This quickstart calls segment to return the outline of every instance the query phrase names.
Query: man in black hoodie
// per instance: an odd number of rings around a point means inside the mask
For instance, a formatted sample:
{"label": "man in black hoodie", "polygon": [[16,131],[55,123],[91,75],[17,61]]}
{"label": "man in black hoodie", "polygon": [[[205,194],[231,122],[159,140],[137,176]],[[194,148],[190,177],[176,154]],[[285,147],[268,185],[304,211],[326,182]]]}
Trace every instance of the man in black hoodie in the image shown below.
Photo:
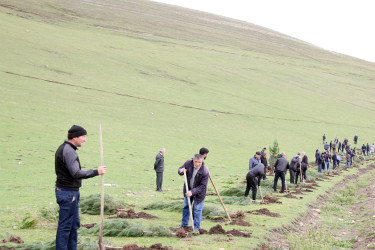
{"label": "man in black hoodie", "polygon": [[56,250],[65,249],[77,249],[77,230],[80,226],[79,209],[79,202],[80,196],[79,189],[81,186],[82,179],[91,178],[95,176],[102,175],[106,172],[106,166],[101,166],[96,170],[81,170],[81,165],[76,151],[79,146],[80,148],[85,141],[86,143],[86,130],[82,127],[75,125],[73,125],[68,132],[68,138],[57,150],[55,154],[55,171],[57,176],[55,190],[56,200],[59,205],[59,218],[56,237]]}
{"label": "man in black hoodie", "polygon": [[299,152],[297,155],[293,157],[290,163],[290,170],[289,168],[290,176],[290,183],[293,184],[296,182],[296,177],[297,169],[299,166],[300,161],[299,160],[299,156],[300,158]]}

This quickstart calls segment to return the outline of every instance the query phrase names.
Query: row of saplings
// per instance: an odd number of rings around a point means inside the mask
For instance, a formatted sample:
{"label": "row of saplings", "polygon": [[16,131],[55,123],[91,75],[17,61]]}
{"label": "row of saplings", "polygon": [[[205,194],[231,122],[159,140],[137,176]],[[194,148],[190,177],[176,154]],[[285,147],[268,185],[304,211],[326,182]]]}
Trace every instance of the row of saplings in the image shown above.
{"label": "row of saplings", "polygon": [[[140,223],[134,223],[122,219],[136,219],[140,218],[151,219],[158,219],[158,217],[145,212],[135,212],[133,208],[127,209],[123,202],[117,201],[108,195],[105,195],[104,212],[107,215],[112,215],[104,223],[103,237],[175,237],[184,238],[193,236],[191,227],[176,229],[152,225],[145,229]],[[274,217],[280,217],[280,214],[271,212],[266,208],[244,212],[239,211],[230,215],[231,221],[224,217],[224,212],[215,206],[210,205],[206,205],[203,214],[205,218],[214,222],[223,223],[227,225],[252,226],[249,222],[244,221],[245,213],[257,215],[264,215]],[[323,175],[314,173],[316,171],[309,171],[313,179],[307,179],[305,185],[298,185],[288,189],[287,194],[281,197],[297,199],[302,199],[301,195],[312,191],[320,186],[316,183],[331,178],[335,175],[339,175],[341,171],[348,169],[342,167],[339,169]],[[54,241],[46,243],[42,242],[34,242],[26,245],[20,237],[9,235],[2,235],[0,250],[5,249],[15,249],[15,245],[19,249],[54,249],[55,245]],[[240,188],[232,187],[222,192],[222,198],[225,203],[241,205],[250,205],[249,199],[243,197],[243,181]],[[100,215],[100,195],[91,195],[80,200],[81,212],[90,215]],[[199,234],[223,234],[228,236],[227,241],[232,241],[234,236],[245,237],[251,237],[251,233],[241,231],[234,229],[225,231],[219,223],[208,230],[201,228]],[[144,207],[144,210],[159,210],[175,212],[181,212],[181,202],[177,201],[166,203],[160,201],[151,203]],[[120,247],[109,247],[112,242],[104,241],[107,249],[173,249],[158,243],[148,247],[140,247],[135,244],[131,244]],[[45,221],[56,222],[58,218],[58,206],[53,209],[42,209],[38,217]],[[99,234],[99,225],[95,223],[82,225],[81,235],[93,236]],[[78,247],[84,249],[97,248],[97,241],[80,237]],[[282,203],[278,197],[267,195],[263,197],[261,204]],[[26,222],[34,227],[37,225],[37,219],[31,220],[28,214]],[[352,167],[356,167],[363,164],[365,160],[361,159]],[[315,168],[312,163],[311,168]]]}

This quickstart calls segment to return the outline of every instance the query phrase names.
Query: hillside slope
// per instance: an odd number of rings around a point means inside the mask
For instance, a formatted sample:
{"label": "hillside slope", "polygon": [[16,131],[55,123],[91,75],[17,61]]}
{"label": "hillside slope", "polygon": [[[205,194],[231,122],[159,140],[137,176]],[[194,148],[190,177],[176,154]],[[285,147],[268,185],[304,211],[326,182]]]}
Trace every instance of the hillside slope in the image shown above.
{"label": "hillside slope", "polygon": [[[303,150],[307,152],[311,160],[324,132],[330,140],[337,136],[340,140],[358,133],[360,143],[372,142],[375,138],[373,131],[375,109],[374,94],[375,64],[327,51],[285,35],[248,23],[205,13],[142,0],[98,0],[64,1],[42,0],[15,1],[3,0],[0,4],[0,78],[2,124],[1,153],[3,157],[2,166],[10,174],[19,162],[33,171],[41,170],[41,178],[54,179],[53,166],[54,151],[72,124],[80,124],[89,130],[88,144],[81,151],[82,161],[89,167],[98,164],[98,124],[102,123],[105,143],[106,163],[126,172],[107,174],[114,182],[129,181],[136,187],[143,187],[143,182],[134,183],[133,176],[144,175],[152,179],[154,173],[148,172],[158,149],[163,146],[167,148],[170,173],[203,145],[211,150],[211,165],[219,168],[222,174],[246,172],[249,157],[261,147],[271,145],[274,139],[278,139],[280,147],[291,155]],[[41,185],[38,179],[27,179],[24,184]],[[9,181],[4,181],[2,185],[15,186]],[[131,169],[132,175],[126,174]]]}

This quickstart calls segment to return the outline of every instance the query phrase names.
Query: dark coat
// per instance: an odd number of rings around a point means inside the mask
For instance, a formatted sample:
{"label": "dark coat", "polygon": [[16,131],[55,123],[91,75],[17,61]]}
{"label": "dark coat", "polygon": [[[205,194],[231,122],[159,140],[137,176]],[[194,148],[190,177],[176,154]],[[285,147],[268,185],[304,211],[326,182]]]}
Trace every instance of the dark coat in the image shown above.
{"label": "dark coat", "polygon": [[255,166],[248,172],[247,177],[253,178],[257,178],[258,184],[259,187],[260,185],[261,179],[265,180],[266,178],[266,166],[261,163]]}
{"label": "dark coat", "polygon": [[286,172],[290,167],[288,160],[283,157],[279,157],[281,158],[278,158],[274,165],[276,173],[277,172]]}
{"label": "dark coat", "polygon": [[268,163],[267,158],[265,158],[264,159],[263,154],[260,159],[262,164],[266,167],[268,166]]}
{"label": "dark coat", "polygon": [[159,152],[156,156],[156,159],[154,165],[154,170],[157,172],[163,172],[164,170],[164,156],[160,153]]}
{"label": "dark coat", "polygon": [[[190,186],[190,181],[192,177],[194,166],[194,164],[193,159],[188,159],[178,170],[178,174],[180,175],[185,175],[179,171],[183,168],[187,169],[186,173],[189,190],[189,191],[193,192],[191,197],[193,198],[195,204],[197,205],[205,199],[207,187],[209,176],[209,172],[207,167],[206,167],[203,162],[195,177],[193,187]],[[184,181],[183,192],[183,193],[185,197],[186,190],[185,183]]]}
{"label": "dark coat", "polygon": [[316,155],[317,161],[318,165],[319,164],[323,163],[323,158],[321,153],[319,152],[318,151]]}
{"label": "dark coat", "polygon": [[297,168],[299,168],[299,158],[300,157],[297,156],[293,157],[290,163],[290,169],[294,171],[297,171]]}
{"label": "dark coat", "polygon": [[307,169],[308,165],[308,159],[307,155],[304,155],[301,161],[301,166],[303,171],[305,171]]}

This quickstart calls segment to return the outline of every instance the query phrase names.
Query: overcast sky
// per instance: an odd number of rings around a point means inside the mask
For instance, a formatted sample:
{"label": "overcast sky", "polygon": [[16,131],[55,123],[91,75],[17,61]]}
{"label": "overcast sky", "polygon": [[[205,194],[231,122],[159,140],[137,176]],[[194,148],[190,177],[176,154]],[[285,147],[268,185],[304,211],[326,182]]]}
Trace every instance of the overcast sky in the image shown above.
{"label": "overcast sky", "polygon": [[166,3],[203,11],[242,20],[262,26],[291,36],[310,43],[325,49],[360,58],[368,61],[375,62],[375,0],[262,0],[255,1],[251,0],[154,0],[154,1]]}

